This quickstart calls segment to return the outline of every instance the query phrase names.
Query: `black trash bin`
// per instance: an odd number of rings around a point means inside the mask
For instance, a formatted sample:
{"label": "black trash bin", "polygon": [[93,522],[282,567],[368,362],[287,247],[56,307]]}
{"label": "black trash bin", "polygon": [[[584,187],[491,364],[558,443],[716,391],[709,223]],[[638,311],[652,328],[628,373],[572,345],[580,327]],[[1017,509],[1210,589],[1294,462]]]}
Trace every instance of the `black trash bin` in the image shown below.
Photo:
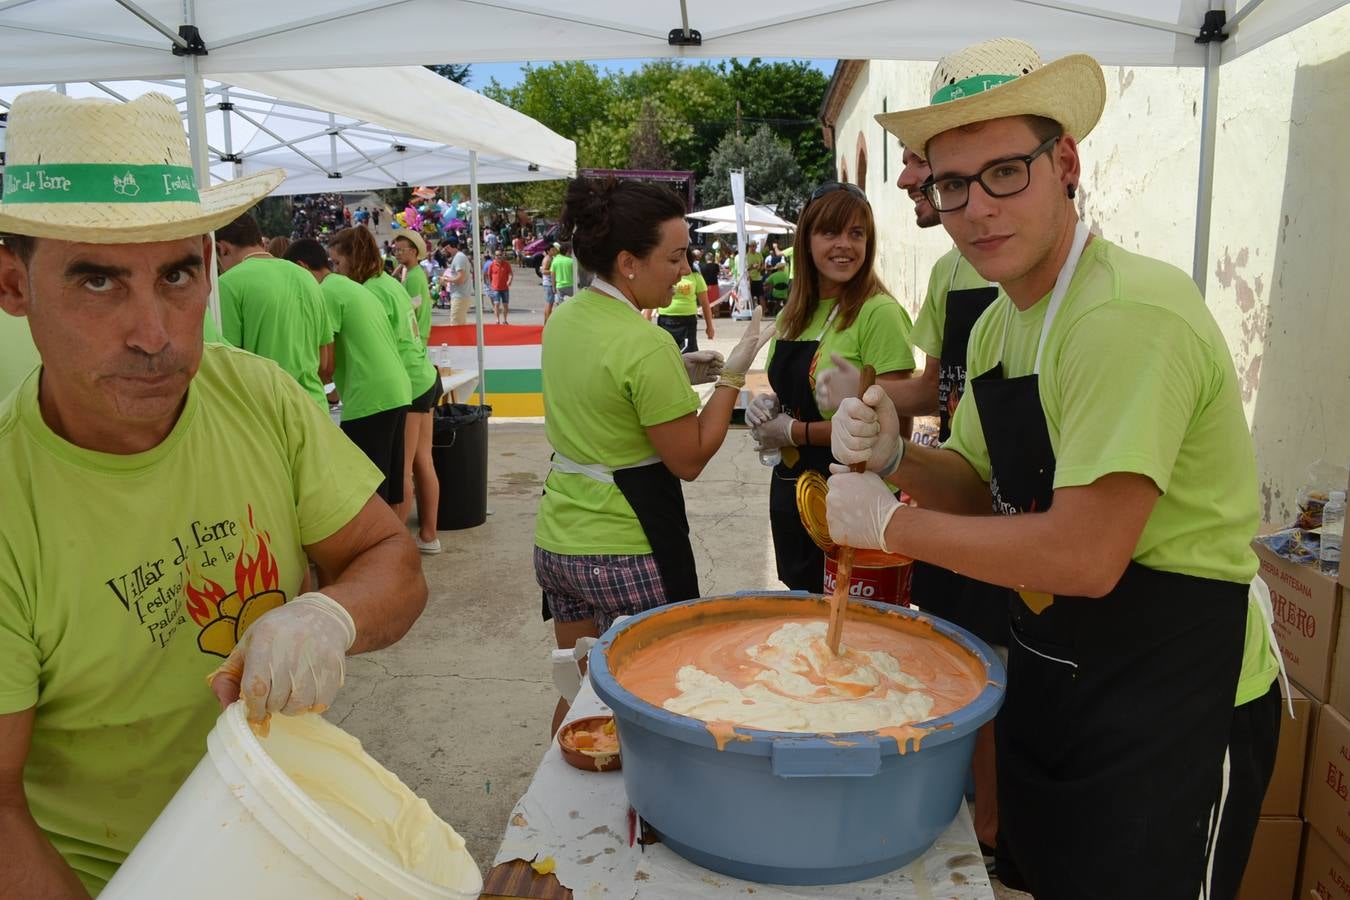
{"label": "black trash bin", "polygon": [[487,512],[488,430],[487,423],[492,407],[450,403],[435,408],[432,449],[433,462],[440,486],[437,524],[438,530],[455,530],[479,526],[485,523]]}

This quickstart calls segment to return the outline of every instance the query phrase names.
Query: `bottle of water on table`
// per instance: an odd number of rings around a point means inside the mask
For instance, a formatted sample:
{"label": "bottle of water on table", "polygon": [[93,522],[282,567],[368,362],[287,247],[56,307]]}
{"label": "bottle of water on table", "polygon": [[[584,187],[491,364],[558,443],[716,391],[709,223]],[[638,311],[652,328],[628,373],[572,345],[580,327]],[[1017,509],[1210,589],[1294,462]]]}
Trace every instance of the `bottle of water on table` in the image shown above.
{"label": "bottle of water on table", "polygon": [[1332,491],[1323,509],[1323,521],[1320,542],[1319,559],[1321,572],[1333,576],[1338,574],[1341,558],[1341,549],[1346,509],[1346,491]]}

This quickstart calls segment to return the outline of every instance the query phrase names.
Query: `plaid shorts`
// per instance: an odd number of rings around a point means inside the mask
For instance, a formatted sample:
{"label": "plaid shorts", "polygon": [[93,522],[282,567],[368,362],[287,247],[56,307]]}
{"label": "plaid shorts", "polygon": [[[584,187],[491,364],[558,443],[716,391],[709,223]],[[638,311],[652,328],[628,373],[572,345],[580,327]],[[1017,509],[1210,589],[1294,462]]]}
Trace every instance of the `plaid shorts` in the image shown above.
{"label": "plaid shorts", "polygon": [[536,546],[534,550],[534,565],[537,579],[553,617],[560,622],[574,622],[592,618],[602,634],[617,616],[636,614],[666,603],[665,590],[653,555],[564,555],[551,552]]}

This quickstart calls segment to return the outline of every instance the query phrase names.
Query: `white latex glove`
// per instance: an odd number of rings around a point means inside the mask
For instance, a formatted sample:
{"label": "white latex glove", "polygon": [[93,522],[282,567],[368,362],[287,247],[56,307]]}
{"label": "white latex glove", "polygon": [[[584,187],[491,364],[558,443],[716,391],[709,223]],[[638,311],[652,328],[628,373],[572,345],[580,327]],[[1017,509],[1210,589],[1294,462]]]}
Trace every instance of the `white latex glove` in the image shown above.
{"label": "white latex glove", "polygon": [[899,418],[894,404],[880,385],[873,385],[864,394],[862,399],[851,397],[844,399],[831,421],[831,447],[834,458],[844,464],[866,463],[867,470],[886,477],[895,471],[903,455],[904,443],[899,434]]}
{"label": "white latex glove", "polygon": [[763,424],[751,428],[751,433],[759,450],[768,450],[779,449],[786,446],[796,446],[791,436],[791,428],[795,419],[786,413],[780,413]]}
{"label": "white latex glove", "polygon": [[716,381],[723,371],[724,361],[722,354],[714,350],[702,350],[682,354],[682,358],[692,386]]}
{"label": "white latex glove", "polygon": [[259,617],[244,633],[229,656],[210,678],[213,689],[224,703],[236,692],[245,702],[249,721],[261,727],[263,734],[273,711],[288,715],[324,711],[331,704],[344,680],[345,655],[356,639],[356,629],[350,614],[333,599],[319,592],[308,592]]}
{"label": "white latex glove", "polygon": [[757,306],[753,311],[750,325],[740,340],[726,357],[725,372],[732,375],[743,375],[748,371],[759,351],[776,334],[773,326],[765,329],[761,329],[762,309]]}
{"label": "white latex glove", "polygon": [[762,426],[781,412],[781,407],[775,395],[770,393],[759,393],[751,400],[746,409],[745,416],[746,424],[752,428],[757,428]]}
{"label": "white latex glove", "polygon": [[[884,481],[874,473],[833,473],[828,481],[827,508],[827,520],[830,537],[835,543],[860,549],[872,549],[890,552],[885,540],[885,530],[892,517],[901,505]],[[832,466],[831,472],[842,467]]]}
{"label": "white latex glove", "polygon": [[831,354],[831,359],[835,367],[826,370],[817,376],[815,395],[817,406],[822,413],[838,409],[844,400],[852,397],[856,398],[861,381],[861,373],[859,369],[838,354]]}

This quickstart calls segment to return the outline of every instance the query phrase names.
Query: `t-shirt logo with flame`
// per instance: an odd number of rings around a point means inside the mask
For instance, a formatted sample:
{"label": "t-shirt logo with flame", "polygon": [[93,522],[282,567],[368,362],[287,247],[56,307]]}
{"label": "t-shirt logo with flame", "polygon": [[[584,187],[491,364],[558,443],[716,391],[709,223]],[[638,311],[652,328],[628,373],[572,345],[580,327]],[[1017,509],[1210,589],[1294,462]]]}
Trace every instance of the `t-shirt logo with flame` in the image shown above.
{"label": "t-shirt logo with flame", "polygon": [[186,587],[188,613],[201,628],[198,638],[198,646],[203,653],[226,657],[250,626],[263,614],[281,606],[286,600],[284,592],[279,589],[279,572],[276,559],[269,549],[270,533],[255,527],[251,505],[235,565],[235,590],[227,594],[223,587],[195,570],[189,560]]}

